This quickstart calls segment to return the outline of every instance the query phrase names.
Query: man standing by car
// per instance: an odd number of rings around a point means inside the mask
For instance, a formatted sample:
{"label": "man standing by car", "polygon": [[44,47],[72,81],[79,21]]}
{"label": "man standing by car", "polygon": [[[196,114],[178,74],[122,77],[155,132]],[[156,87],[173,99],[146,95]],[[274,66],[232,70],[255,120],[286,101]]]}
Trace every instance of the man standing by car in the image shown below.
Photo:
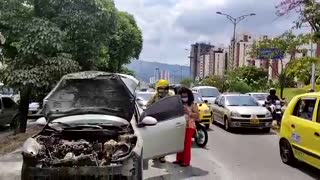
{"label": "man standing by car", "polygon": [[[150,106],[161,99],[166,97],[174,95],[170,90],[169,92],[169,81],[162,79],[156,83],[156,88],[155,86],[156,91],[155,95],[150,99],[146,106],[148,107]],[[153,159],[154,160],[159,160],[159,162],[164,163],[166,162],[165,157],[159,157],[161,158]]]}

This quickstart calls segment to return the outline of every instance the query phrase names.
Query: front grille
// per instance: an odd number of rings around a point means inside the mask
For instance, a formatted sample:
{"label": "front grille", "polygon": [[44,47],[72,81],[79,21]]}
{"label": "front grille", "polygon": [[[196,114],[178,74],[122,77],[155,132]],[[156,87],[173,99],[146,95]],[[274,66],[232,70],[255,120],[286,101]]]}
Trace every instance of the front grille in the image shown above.
{"label": "front grille", "polygon": [[246,118],[250,118],[252,116],[250,115],[241,115],[241,117]]}
{"label": "front grille", "polygon": [[265,118],[267,116],[263,115],[257,115],[257,118]]}
{"label": "front grille", "polygon": [[32,176],[32,175],[25,179],[23,180],[125,180],[128,178],[119,175],[115,176],[51,176],[47,175],[41,176]]}

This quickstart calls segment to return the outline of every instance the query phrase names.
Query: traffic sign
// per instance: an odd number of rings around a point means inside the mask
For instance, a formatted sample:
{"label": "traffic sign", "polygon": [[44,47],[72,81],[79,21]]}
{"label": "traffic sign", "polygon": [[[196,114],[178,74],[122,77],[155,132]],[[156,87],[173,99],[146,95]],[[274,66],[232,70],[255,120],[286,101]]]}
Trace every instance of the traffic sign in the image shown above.
{"label": "traffic sign", "polygon": [[279,50],[280,49],[272,48],[264,48],[259,50],[259,54],[258,59],[277,59],[279,60],[284,58],[284,53]]}

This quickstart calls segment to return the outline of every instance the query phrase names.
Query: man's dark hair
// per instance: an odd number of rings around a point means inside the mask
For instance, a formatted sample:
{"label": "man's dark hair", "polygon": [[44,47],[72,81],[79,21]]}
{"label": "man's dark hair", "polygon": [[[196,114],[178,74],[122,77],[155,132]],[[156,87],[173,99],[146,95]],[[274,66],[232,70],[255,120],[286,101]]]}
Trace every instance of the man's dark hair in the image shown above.
{"label": "man's dark hair", "polygon": [[192,105],[193,101],[194,103],[194,97],[192,91],[188,88],[184,87],[180,87],[178,93],[180,95],[184,94],[184,93],[188,95],[188,101],[187,103],[189,106]]}

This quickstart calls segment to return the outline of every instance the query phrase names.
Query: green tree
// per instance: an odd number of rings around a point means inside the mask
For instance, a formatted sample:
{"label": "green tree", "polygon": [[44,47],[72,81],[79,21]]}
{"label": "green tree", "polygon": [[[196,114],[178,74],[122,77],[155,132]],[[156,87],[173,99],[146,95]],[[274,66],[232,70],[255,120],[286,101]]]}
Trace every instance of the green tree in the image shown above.
{"label": "green tree", "polygon": [[227,77],[225,76],[220,76],[214,75],[212,76],[208,76],[210,77],[206,78],[202,81],[202,85],[212,86],[218,88],[220,92],[226,92],[228,90],[229,86],[228,82],[227,81]]}
{"label": "green tree", "polygon": [[[293,34],[292,31],[288,31],[283,34],[275,38],[271,39],[266,39],[254,43],[251,53],[252,58],[262,58],[267,61],[269,61],[269,65],[275,59],[272,59],[280,54],[282,54],[284,58],[289,54],[289,62],[284,62],[283,58],[275,60],[280,62],[280,73],[278,73],[277,69],[274,69],[278,78],[279,83],[280,87],[280,94],[281,98],[283,95],[283,91],[287,83],[286,80],[288,79],[287,74],[288,67],[296,57],[296,53],[300,53],[305,51],[305,49],[301,49],[301,45],[308,43],[310,39],[310,35],[301,35],[303,34],[297,35]],[[275,49],[275,51],[274,51],[268,55],[263,54],[261,50],[263,49]]]}
{"label": "green tree", "polygon": [[187,78],[182,80],[181,80],[180,84],[182,84],[184,86],[189,88],[189,86],[190,88],[193,83],[193,80],[189,78]]}
{"label": "green tree", "polygon": [[61,76],[67,73],[82,70],[115,70],[112,72],[128,72],[122,65],[129,62],[133,58],[138,58],[142,47],[142,35],[132,16],[123,12],[118,12],[112,0],[2,0],[0,3],[0,31],[6,38],[6,42],[4,46],[3,61],[5,65],[0,74],[0,80],[7,85],[20,90],[20,102],[19,107],[21,116],[20,121],[20,132],[25,132],[29,100],[37,95],[48,92]]}
{"label": "green tree", "polygon": [[251,87],[251,89],[257,91],[264,90],[267,88],[268,80],[268,72],[265,70],[261,68],[258,68],[254,66],[242,66],[244,67],[240,67],[228,73],[228,81],[230,82],[234,80],[238,81],[242,81]]}
{"label": "green tree", "polygon": [[297,78],[298,80],[302,82],[306,85],[310,84],[311,76],[311,69],[312,63],[316,63],[317,71],[318,73],[319,71],[320,60],[319,58],[311,57],[304,57],[302,58],[296,59],[292,61],[292,62],[288,67],[287,74]]}
{"label": "green tree", "polygon": [[136,22],[133,16],[125,12],[118,12],[116,29],[115,33],[111,36],[109,48],[109,52],[110,58],[108,66],[110,72],[117,72],[121,69],[122,65],[130,63],[131,59],[138,59],[142,49],[142,34],[136,23]]}

